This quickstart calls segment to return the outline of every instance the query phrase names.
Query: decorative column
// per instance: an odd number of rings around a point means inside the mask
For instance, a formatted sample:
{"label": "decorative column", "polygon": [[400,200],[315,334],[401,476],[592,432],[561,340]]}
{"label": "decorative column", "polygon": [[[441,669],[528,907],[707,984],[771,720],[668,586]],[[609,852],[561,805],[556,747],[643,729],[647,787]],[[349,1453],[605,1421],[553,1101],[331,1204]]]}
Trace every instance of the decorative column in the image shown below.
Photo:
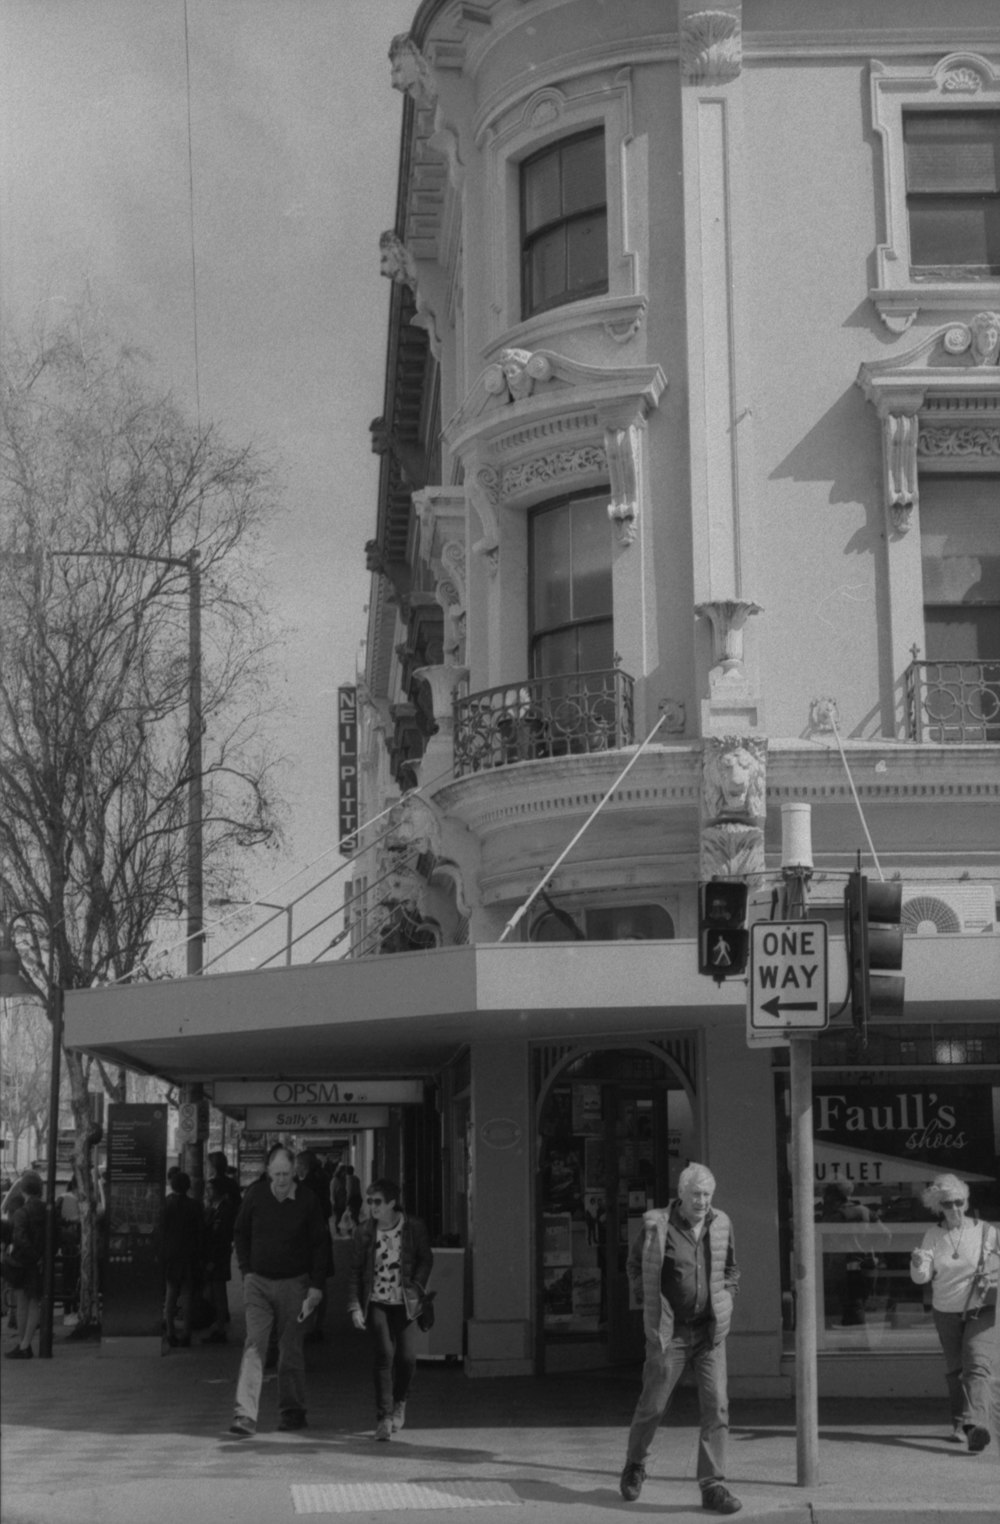
{"label": "decorative column", "polygon": [[453,705],[456,689],[468,679],[468,668],[461,666],[443,664],[415,669],[414,676],[428,684],[431,692],[434,720],[437,728],[427,745],[417,770],[419,784],[426,786],[438,778],[443,784],[454,765],[454,722]]}
{"label": "decorative column", "polygon": [[[745,587],[752,582],[750,519],[752,483],[750,381],[744,374],[742,356],[752,350],[741,342],[744,316],[740,301],[741,244],[744,219],[739,215],[748,177],[744,157],[742,54],[742,0],[724,0],[710,7],[693,0],[678,0],[678,20],[684,212],[693,578],[698,609],[712,618],[715,654],[701,715],[703,735],[750,730],[759,723],[756,686],[744,666],[741,631],[747,613],[760,611],[745,598]],[[699,656],[699,685],[705,681],[704,656]]]}

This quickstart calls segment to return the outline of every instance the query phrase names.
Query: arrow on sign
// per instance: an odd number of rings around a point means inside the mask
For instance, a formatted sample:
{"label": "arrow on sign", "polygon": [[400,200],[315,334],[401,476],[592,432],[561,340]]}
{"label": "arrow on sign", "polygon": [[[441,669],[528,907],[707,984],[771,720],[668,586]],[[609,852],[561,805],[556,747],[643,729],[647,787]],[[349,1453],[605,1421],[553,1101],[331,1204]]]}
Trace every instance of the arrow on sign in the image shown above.
{"label": "arrow on sign", "polygon": [[776,996],[770,1000],[762,1003],[761,1009],[768,1014],[776,1018],[783,1012],[814,1012],[819,1009],[818,1002],[783,1002]]}

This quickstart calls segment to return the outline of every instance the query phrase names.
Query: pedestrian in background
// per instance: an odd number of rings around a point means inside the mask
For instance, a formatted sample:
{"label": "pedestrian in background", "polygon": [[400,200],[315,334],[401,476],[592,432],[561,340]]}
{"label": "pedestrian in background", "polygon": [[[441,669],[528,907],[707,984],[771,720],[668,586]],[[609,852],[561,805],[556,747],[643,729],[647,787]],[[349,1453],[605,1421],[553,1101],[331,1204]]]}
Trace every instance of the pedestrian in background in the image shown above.
{"label": "pedestrian in background", "polygon": [[77,1177],[73,1173],[63,1194],[58,1197],[56,1202],[60,1252],[62,1260],[63,1304],[64,1315],[76,1313],[79,1305],[79,1285],[81,1269],[81,1219]]}
{"label": "pedestrian in background", "polygon": [[[310,1150],[303,1150],[296,1154],[295,1165],[296,1179],[317,1198],[329,1233],[329,1225],[333,1209],[328,1179],[319,1164],[315,1154]],[[328,1303],[325,1290],[322,1299],[304,1331],[304,1341],[309,1344],[322,1342],[324,1335],[324,1324]]]}
{"label": "pedestrian in background", "polygon": [[19,1181],[19,1190],[23,1200],[10,1211],[11,1241],[5,1253],[5,1265],[12,1266],[17,1335],[17,1344],[5,1355],[9,1359],[27,1360],[33,1358],[32,1341],[41,1321],[42,1271],[46,1233],[46,1212],[43,1200],[43,1184],[40,1174],[28,1170]]}
{"label": "pedestrian in background", "polygon": [[306,1427],[305,1368],[302,1333],[304,1321],[320,1303],[327,1276],[332,1272],[330,1238],[318,1201],[295,1177],[293,1155],[283,1145],[274,1145],[267,1157],[267,1177],[248,1188],[241,1202],[234,1230],[235,1251],[243,1280],[246,1337],[237,1385],[234,1416],[229,1433],[244,1439],[255,1435],[269,1339],[274,1329],[278,1345],[277,1381],[280,1431],[293,1431]]}
{"label": "pedestrian in background", "polygon": [[[202,1212],[198,1204],[190,1198],[191,1180],[186,1172],[179,1170],[173,1177],[173,1190],[166,1196],[160,1218],[160,1227],[165,1283],[165,1293],[163,1317],[163,1335],[169,1347],[190,1347],[194,1298],[202,1279],[203,1231]],[[178,1314],[180,1318],[180,1332],[176,1331]]]}
{"label": "pedestrian in background", "polygon": [[368,1331],[374,1350],[374,1382],[376,1413],[375,1440],[386,1441],[404,1426],[406,1404],[416,1364],[416,1319],[421,1311],[434,1260],[425,1224],[401,1210],[399,1186],[388,1178],[373,1180],[365,1199],[369,1217],[355,1229],[352,1241],[348,1289],[348,1307],[355,1329]]}
{"label": "pedestrian in background", "polygon": [[627,1271],[634,1299],[642,1305],[645,1345],[642,1389],[629,1432],[626,1462],[619,1482],[623,1499],[634,1502],[641,1494],[648,1452],[674,1390],[689,1365],[696,1377],[701,1422],[696,1473],[704,1509],[723,1514],[734,1514],[743,1506],[725,1485],[728,1420],[726,1349],[738,1279],[731,1221],[712,1205],[716,1179],[704,1165],[693,1163],[680,1173],[677,1199],[644,1214],[642,1234],[635,1239],[628,1253]]}
{"label": "pedestrian in background", "polygon": [[202,1343],[227,1343],[227,1330],[231,1319],[228,1301],[228,1284],[231,1274],[235,1222],[239,1203],[238,1191],[234,1193],[225,1177],[216,1173],[209,1180],[204,1222],[205,1250],[204,1281],[206,1295],[212,1305],[213,1321],[202,1338]]}
{"label": "pedestrian in background", "polygon": [[990,1441],[991,1406],[1000,1398],[997,1388],[1000,1372],[996,1310],[998,1277],[1000,1273],[1000,1235],[994,1225],[967,1219],[968,1185],[953,1174],[937,1175],[921,1197],[925,1206],[939,1215],[940,1222],[926,1230],[921,1245],[911,1254],[911,1279],[918,1284],[931,1284],[933,1317],[945,1360],[945,1372],[952,1422],[952,1439],[978,1454]]}

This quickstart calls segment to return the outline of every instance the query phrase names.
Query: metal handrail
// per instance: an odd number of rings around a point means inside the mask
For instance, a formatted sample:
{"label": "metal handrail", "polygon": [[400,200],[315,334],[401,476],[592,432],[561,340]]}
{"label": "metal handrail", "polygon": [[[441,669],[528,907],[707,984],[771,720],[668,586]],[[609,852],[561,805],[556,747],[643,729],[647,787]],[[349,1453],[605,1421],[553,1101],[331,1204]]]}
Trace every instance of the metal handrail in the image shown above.
{"label": "metal handrail", "polygon": [[1000,658],[989,660],[953,661],[914,660],[903,673],[906,734],[908,740],[955,744],[981,742],[1000,743],[1000,662]]}
{"label": "metal handrail", "polygon": [[620,749],[634,743],[634,679],[618,669],[521,680],[456,698],[454,705],[454,776],[529,760]]}

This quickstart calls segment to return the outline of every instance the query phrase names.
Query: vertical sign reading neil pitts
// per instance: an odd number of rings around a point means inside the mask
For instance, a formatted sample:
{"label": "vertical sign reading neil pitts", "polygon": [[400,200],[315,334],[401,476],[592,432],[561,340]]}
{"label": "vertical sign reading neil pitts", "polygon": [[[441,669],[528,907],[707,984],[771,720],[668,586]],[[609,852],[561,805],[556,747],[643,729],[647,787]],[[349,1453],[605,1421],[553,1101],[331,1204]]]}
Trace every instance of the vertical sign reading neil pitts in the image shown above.
{"label": "vertical sign reading neil pitts", "polygon": [[349,857],[356,851],[358,820],[357,760],[358,756],[357,725],[357,691],[355,686],[340,686],[338,690],[338,757],[339,779],[339,840],[341,853]]}

